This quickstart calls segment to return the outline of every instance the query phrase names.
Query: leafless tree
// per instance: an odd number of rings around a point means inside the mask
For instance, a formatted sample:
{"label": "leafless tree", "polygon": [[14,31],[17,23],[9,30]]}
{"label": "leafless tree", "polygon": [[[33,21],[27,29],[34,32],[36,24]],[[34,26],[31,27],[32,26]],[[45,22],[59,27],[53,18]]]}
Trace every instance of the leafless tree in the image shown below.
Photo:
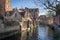
{"label": "leafless tree", "polygon": [[60,4],[60,1],[56,0],[34,0],[34,3],[39,6],[41,6],[45,9],[49,9],[56,12],[56,11],[58,8],[58,6],[56,5]]}
{"label": "leafless tree", "polygon": [[45,9],[49,9],[55,12],[57,17],[58,15],[59,17],[59,26],[60,24],[60,0],[34,0],[34,2],[36,5],[41,6]]}

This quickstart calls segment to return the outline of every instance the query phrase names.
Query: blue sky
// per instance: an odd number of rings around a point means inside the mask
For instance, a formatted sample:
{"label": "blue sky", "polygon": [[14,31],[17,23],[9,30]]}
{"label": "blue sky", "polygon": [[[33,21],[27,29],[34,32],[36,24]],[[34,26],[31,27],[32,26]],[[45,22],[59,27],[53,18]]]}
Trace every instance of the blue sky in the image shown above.
{"label": "blue sky", "polygon": [[42,7],[36,6],[33,0],[11,0],[12,8],[19,8],[17,9],[22,8],[26,8],[24,7],[33,8],[39,8],[40,10],[39,9],[40,13],[38,14],[42,15],[45,14],[46,11],[43,10]]}

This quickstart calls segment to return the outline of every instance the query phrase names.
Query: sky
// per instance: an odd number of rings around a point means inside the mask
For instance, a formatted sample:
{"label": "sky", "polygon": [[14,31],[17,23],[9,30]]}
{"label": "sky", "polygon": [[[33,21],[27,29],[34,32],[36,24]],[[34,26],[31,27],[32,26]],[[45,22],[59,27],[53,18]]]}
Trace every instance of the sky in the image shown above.
{"label": "sky", "polygon": [[12,8],[19,8],[17,9],[22,8],[26,8],[24,7],[33,8],[39,8],[39,15],[44,15],[46,11],[43,10],[42,7],[37,6],[34,2],[33,0],[11,0],[11,4]]}

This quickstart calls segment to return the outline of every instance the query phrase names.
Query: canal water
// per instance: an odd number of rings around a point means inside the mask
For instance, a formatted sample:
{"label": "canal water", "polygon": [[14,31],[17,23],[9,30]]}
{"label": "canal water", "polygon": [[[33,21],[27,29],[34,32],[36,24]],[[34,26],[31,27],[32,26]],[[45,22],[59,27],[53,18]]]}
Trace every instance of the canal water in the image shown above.
{"label": "canal water", "polygon": [[53,30],[51,29],[47,26],[40,25],[40,26],[35,29],[31,29],[30,31],[22,31],[20,37],[18,34],[11,37],[9,37],[5,39],[2,40],[53,40]]}

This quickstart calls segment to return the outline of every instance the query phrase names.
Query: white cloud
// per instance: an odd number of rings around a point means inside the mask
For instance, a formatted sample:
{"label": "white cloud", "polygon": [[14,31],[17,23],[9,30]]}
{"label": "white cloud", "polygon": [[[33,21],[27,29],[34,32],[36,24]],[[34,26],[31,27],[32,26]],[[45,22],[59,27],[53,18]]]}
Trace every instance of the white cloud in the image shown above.
{"label": "white cloud", "polygon": [[46,13],[46,11],[42,11],[44,12],[39,12],[39,15],[45,15]]}

